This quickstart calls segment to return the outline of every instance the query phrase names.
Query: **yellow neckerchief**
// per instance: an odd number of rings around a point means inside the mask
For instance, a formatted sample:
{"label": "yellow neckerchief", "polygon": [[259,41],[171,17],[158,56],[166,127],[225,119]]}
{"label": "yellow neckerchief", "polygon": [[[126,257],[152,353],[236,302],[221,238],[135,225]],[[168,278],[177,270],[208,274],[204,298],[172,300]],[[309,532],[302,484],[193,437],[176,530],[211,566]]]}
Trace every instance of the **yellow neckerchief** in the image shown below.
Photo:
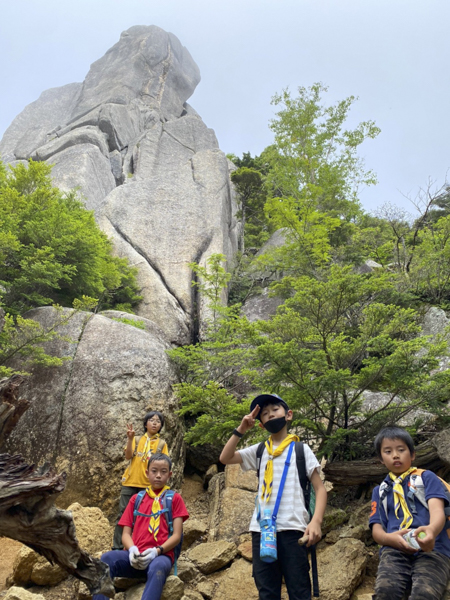
{"label": "yellow neckerchief", "polygon": [[161,510],[160,499],[165,492],[171,488],[168,486],[164,486],[162,490],[159,490],[158,495],[154,492],[150,486],[146,490],[146,492],[153,500],[151,516],[150,517],[148,530],[154,537],[155,541],[157,541],[157,536],[159,531],[160,523],[160,512]]}
{"label": "yellow neckerchief", "polygon": [[151,442],[155,439],[159,438],[161,434],[157,433],[152,436],[149,436],[147,432],[146,435],[145,433],[146,439],[142,454],[141,461],[142,462],[147,462],[148,458],[147,454],[150,453],[151,449]]}
{"label": "yellow neckerchief", "polygon": [[281,455],[285,448],[293,441],[299,441],[299,438],[293,434],[288,434],[276,449],[274,452],[273,447],[273,440],[271,435],[265,444],[265,445],[269,455],[264,474],[264,481],[262,487],[261,500],[268,504],[272,492],[273,480],[273,459],[278,456]]}
{"label": "yellow neckerchief", "polygon": [[401,506],[403,513],[403,520],[400,525],[400,529],[408,528],[413,523],[413,517],[410,512],[405,496],[402,483],[409,474],[415,470],[415,467],[411,467],[405,472],[398,476],[391,472],[390,471],[389,476],[393,482],[394,504],[395,515],[399,520],[398,511]]}

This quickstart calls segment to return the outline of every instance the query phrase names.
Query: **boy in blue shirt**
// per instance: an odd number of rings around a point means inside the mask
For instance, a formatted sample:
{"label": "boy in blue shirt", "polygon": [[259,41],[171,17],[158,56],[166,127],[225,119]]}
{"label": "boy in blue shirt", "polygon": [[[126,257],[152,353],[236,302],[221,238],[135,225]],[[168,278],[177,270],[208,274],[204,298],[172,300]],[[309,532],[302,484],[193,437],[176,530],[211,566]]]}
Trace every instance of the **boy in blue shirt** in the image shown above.
{"label": "boy in blue shirt", "polygon": [[[410,600],[437,600],[443,596],[450,573],[450,539],[445,528],[446,522],[444,506],[448,501],[443,484],[433,472],[425,471],[421,474],[425,490],[425,498],[428,504],[428,509],[416,500],[413,509],[408,494],[415,468],[411,466],[415,458],[413,438],[403,429],[398,427],[387,427],[380,431],[374,442],[376,451],[381,461],[390,471],[382,484],[374,489],[372,496],[372,506],[369,522],[374,540],[382,547],[373,600],[401,600],[405,592],[411,587]],[[408,544],[402,536],[412,529],[416,529],[415,536],[421,549],[417,551]],[[426,535],[421,538],[417,536],[421,531]]]}

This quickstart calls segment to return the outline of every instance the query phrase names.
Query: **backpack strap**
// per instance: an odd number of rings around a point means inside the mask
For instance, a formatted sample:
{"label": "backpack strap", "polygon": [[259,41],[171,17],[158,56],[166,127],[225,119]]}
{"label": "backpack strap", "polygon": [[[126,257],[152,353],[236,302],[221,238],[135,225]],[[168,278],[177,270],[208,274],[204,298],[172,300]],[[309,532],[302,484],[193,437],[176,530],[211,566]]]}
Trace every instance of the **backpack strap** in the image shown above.
{"label": "backpack strap", "polygon": [[258,487],[259,485],[259,480],[260,468],[261,460],[264,450],[265,446],[265,442],[264,441],[259,444],[257,449],[256,456],[257,467],[256,469],[257,473]]}
{"label": "backpack strap", "polygon": [[305,505],[309,513],[310,498],[311,496],[311,484],[310,480],[307,475],[306,468],[306,463],[304,449],[304,444],[301,442],[295,442],[296,458],[297,469],[300,483],[304,495]]}
{"label": "backpack strap", "polygon": [[[162,501],[167,522],[168,525],[169,537],[173,535],[173,513],[172,509],[173,499],[175,494],[175,490],[167,490],[163,497]],[[174,550],[174,575],[177,576],[177,560],[179,553],[178,546]],[[181,547],[181,540],[179,544]]]}
{"label": "backpack strap", "polygon": [[143,516],[148,516],[146,515],[141,515],[138,511],[140,504],[141,504],[143,499],[146,492],[146,490],[142,490],[137,494],[134,505],[133,518],[132,529],[134,529],[135,522],[138,515]]}
{"label": "backpack strap", "polygon": [[162,453],[162,451],[165,445],[166,445],[166,441],[162,438],[160,438],[158,442],[158,444],[155,453]]}

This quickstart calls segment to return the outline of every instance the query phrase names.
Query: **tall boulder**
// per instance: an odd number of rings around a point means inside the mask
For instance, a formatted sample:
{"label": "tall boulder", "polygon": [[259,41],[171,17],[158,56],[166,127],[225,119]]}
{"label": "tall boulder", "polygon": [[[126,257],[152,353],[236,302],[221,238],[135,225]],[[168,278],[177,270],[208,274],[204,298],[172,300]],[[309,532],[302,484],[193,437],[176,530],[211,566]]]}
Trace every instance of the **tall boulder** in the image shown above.
{"label": "tall boulder", "polygon": [[200,80],[199,69],[188,51],[174,35],[154,26],[135,26],[122,33],[119,41],[101,58],[94,63],[82,84],[72,84],[44,92],[38,100],[27,107],[11,124],[0,143],[0,157],[9,162],[31,158],[52,164],[54,184],[65,190],[77,188],[88,209],[93,210],[100,226],[113,240],[116,253],[129,259],[138,269],[143,298],[137,314],[155,322],[174,344],[188,343],[196,337],[202,305],[192,288],[193,275],[188,263],[197,262],[204,265],[212,253],[223,253],[230,262],[237,250],[240,226],[235,217],[236,209],[234,193],[229,176],[229,163],[219,148],[216,137],[187,102]]}
{"label": "tall boulder", "polygon": [[[126,423],[133,423],[137,436],[144,434],[143,416],[150,409],[160,410],[165,416],[165,425],[162,433],[174,462],[174,485],[180,485],[184,464],[183,426],[176,413],[177,406],[170,386],[176,379],[166,351],[170,347],[161,330],[151,322],[141,319],[136,327],[120,320],[122,314],[109,310],[106,315],[78,312],[59,330],[65,339],[54,340],[46,345],[46,350],[69,359],[61,367],[37,368],[20,388],[20,394],[31,403],[8,439],[6,450],[11,453],[21,453],[28,461],[39,464],[50,460],[59,471],[64,471],[68,474],[66,489],[60,497],[59,505],[65,506],[77,502],[84,506],[98,506],[110,517],[115,515],[120,488],[121,476],[127,464],[124,455],[126,440]],[[55,308],[48,307],[32,310],[26,315],[47,327],[53,327],[59,317]]]}

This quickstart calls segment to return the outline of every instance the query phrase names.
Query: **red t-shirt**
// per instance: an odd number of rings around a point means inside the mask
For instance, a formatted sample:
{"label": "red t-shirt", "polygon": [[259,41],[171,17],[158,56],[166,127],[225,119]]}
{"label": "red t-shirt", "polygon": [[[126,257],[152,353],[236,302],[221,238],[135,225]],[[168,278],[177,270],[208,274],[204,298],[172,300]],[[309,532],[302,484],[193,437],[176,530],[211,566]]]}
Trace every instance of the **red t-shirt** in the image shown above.
{"label": "red t-shirt", "polygon": [[[153,534],[148,531],[150,518],[137,515],[132,534],[133,543],[138,547],[140,554],[147,549],[159,546],[166,542],[169,536],[167,520],[165,514],[160,514],[160,525],[156,541]],[[173,496],[172,509],[173,519],[181,516],[184,522],[189,516],[186,507],[182,498],[177,492]],[[126,526],[132,528],[133,524],[133,518],[134,506],[137,495],[132,496],[118,524],[123,527]],[[146,492],[139,507],[139,512],[150,515],[152,510],[153,500]],[[174,563],[174,551],[172,550],[166,553]]]}

